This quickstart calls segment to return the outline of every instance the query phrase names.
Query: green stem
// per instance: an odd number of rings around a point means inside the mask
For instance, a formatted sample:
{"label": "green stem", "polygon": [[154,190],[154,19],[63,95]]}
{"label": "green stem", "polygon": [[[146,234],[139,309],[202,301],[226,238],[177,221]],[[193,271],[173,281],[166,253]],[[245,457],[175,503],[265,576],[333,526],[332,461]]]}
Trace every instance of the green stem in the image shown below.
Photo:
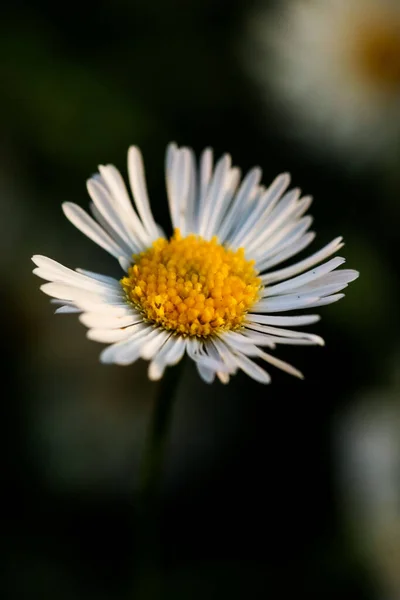
{"label": "green stem", "polygon": [[169,425],[172,412],[173,403],[180,380],[180,372],[182,369],[183,359],[176,368],[168,368],[159,386],[158,393],[154,404],[153,413],[140,475],[140,483],[139,492],[141,503],[147,506],[149,502],[154,506],[161,477],[164,459],[164,453],[167,440]]}
{"label": "green stem", "polygon": [[160,596],[160,572],[159,563],[160,559],[159,540],[159,514],[158,493],[163,471],[165,449],[168,435],[173,405],[179,383],[184,360],[182,360],[176,368],[168,368],[160,384],[154,405],[140,474],[139,497],[139,520],[138,524],[139,542],[137,549],[138,563],[138,598],[154,599]]}

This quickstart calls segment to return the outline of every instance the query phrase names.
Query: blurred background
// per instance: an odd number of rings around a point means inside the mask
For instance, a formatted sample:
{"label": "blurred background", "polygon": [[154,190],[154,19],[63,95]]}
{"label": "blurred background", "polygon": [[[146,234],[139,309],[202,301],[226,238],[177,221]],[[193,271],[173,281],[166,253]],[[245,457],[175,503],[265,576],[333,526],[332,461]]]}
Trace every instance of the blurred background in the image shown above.
{"label": "blurred background", "polygon": [[[138,467],[157,385],[148,381],[144,360],[128,368],[98,364],[99,345],[86,339],[85,330],[74,315],[56,316],[32,272],[31,254],[45,254],[67,265],[119,276],[118,265],[64,219],[60,203],[71,200],[87,208],[85,181],[101,164],[113,163],[126,175],[126,154],[129,144],[139,145],[144,155],[149,190],[156,219],[169,231],[163,169],[165,146],[170,140],[193,147],[198,155],[205,146],[213,146],[216,157],[227,151],[243,172],[260,164],[267,184],[281,171],[291,171],[293,183],[314,196],[312,211],[318,236],[312,251],[343,234],[348,268],[360,269],[361,275],[340,303],[321,309],[322,321],[312,328],[326,339],[326,348],[280,347],[279,356],[304,371],[305,382],[274,370],[272,385],[263,387],[240,373],[228,385],[205,385],[188,363],[176,400],[162,488],[160,555],[161,598],[289,598],[303,594],[309,599],[397,600],[400,596],[400,479],[399,264],[397,255],[400,215],[399,140],[390,139],[385,151],[363,163],[355,149],[329,151],[330,132],[337,128],[333,115],[317,142],[302,137],[304,129],[315,127],[305,96],[301,124],[287,112],[281,88],[274,93],[276,44],[257,45],[254,24],[275,19],[284,35],[286,16],[278,3],[243,0],[141,0],[59,4],[45,0],[33,3],[16,0],[3,9],[0,40],[2,71],[0,161],[2,324],[4,346],[2,410],[3,478],[2,542],[4,553],[0,595],[11,600],[54,598],[60,600],[129,598],[140,552],[137,542],[136,496]],[[400,70],[391,101],[399,108]],[[400,60],[400,45],[391,42],[392,58]],[[319,92],[309,86],[310,97]]]}

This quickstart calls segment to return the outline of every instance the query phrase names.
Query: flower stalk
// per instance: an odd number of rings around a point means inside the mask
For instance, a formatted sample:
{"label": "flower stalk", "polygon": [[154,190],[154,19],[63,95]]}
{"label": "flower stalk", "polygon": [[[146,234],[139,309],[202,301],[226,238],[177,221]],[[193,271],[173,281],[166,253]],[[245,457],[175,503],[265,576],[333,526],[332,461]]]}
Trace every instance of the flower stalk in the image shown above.
{"label": "flower stalk", "polygon": [[178,390],[185,361],[183,360],[174,368],[169,368],[160,383],[157,395],[155,400],[141,467],[138,495],[138,533],[136,553],[137,557],[137,578],[136,593],[139,598],[154,599],[160,597],[162,586],[162,570],[160,546],[160,490],[165,460],[165,452],[167,445],[174,402]]}

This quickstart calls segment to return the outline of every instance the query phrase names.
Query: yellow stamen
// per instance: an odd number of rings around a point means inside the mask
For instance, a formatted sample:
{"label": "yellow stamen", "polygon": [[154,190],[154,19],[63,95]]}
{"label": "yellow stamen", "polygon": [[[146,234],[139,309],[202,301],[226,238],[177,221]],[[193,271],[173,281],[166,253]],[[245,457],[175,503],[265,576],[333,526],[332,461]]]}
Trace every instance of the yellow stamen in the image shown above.
{"label": "yellow stamen", "polygon": [[182,238],[177,228],[169,241],[163,238],[156,240],[148,250],[133,256],[134,264],[128,271],[128,275],[120,281],[129,301],[143,314],[146,320],[165,329],[186,336],[208,337],[222,330],[234,330],[241,326],[248,310],[258,300],[261,282],[254,267],[255,262],[245,259],[243,247],[235,251],[226,248],[219,244],[216,238],[207,241],[198,236],[192,234]]}

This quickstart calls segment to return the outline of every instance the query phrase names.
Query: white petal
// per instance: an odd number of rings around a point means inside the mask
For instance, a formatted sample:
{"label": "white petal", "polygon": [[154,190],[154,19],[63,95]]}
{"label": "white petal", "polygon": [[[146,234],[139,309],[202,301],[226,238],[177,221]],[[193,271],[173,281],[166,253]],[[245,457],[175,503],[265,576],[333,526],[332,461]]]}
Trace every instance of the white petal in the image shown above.
{"label": "white petal", "polygon": [[117,329],[138,323],[144,321],[140,314],[132,311],[132,314],[120,317],[121,316],[108,315],[93,313],[85,313],[80,316],[79,320],[87,327],[92,328],[113,329]]}
{"label": "white petal", "polygon": [[75,306],[69,305],[63,305],[61,306],[55,310],[55,314],[63,314],[74,313],[78,313],[82,312],[81,309]]}
{"label": "white petal", "polygon": [[262,350],[255,346],[251,344],[247,347],[243,348],[242,352],[251,356],[257,356],[269,363],[299,378],[303,378],[302,373],[287,363],[271,355],[266,353]]}
{"label": "white petal", "polygon": [[312,222],[312,219],[309,215],[296,222],[291,223],[281,230],[278,230],[271,238],[266,241],[265,246],[263,241],[252,254],[256,260],[256,266],[259,271],[264,271],[268,266],[272,257],[274,257],[285,249],[304,237]]}
{"label": "white petal", "polygon": [[199,234],[206,239],[211,239],[212,235],[209,226],[212,214],[220,209],[220,205],[224,197],[225,191],[225,182],[228,175],[231,164],[231,157],[228,155],[224,155],[217,163],[213,177],[208,189],[207,195],[205,199],[202,214],[199,214]]}
{"label": "white petal", "polygon": [[337,301],[343,298],[345,294],[341,293],[338,293],[340,294],[334,294],[334,295],[321,298],[313,303],[308,305],[308,308],[310,308],[328,305]]}
{"label": "white petal", "polygon": [[186,199],[185,220],[183,231],[185,232],[184,236],[197,231],[196,219],[197,213],[197,207],[196,203],[198,190],[197,189],[197,176],[196,159],[194,153],[191,149],[188,149],[189,155],[189,181]]}
{"label": "white petal", "polygon": [[158,230],[151,211],[145,178],[142,156],[140,150],[134,146],[130,146],[128,153],[128,167],[129,179],[134,198],[139,214],[148,233],[152,240],[157,239],[158,235]]}
{"label": "white petal", "polygon": [[[111,287],[94,280],[86,279],[76,273],[78,277],[74,278],[73,276],[64,275],[40,268],[35,268],[33,271],[34,274],[54,284],[60,284],[73,287],[83,291],[91,292],[98,294],[116,293],[120,294],[120,290],[117,286]],[[77,279],[79,276],[83,279]]]}
{"label": "white petal", "polygon": [[186,349],[187,344],[187,340],[179,336],[174,338],[174,343],[171,347],[165,359],[167,365],[176,365],[180,361],[184,354]]}
{"label": "white petal", "polygon": [[321,262],[340,249],[344,245],[342,242],[342,237],[338,237],[317,252],[305,259],[292,266],[262,276],[263,283],[273,283],[287,279],[292,276],[303,272],[307,269]]}
{"label": "white petal", "polygon": [[104,283],[108,283],[112,285],[117,281],[118,285],[119,283],[115,278],[108,276],[83,269],[79,268],[75,270],[79,273]]}
{"label": "white petal", "polygon": [[[104,218],[102,214],[94,203],[95,202],[90,202],[89,207],[92,215],[97,222],[103,229],[117,244],[121,249],[123,249],[126,256],[130,256],[135,253],[139,253],[143,249],[143,245],[138,242],[138,236],[130,234],[129,243],[128,243],[118,234],[116,230],[108,220]],[[105,190],[104,193],[108,194],[108,190]]]}
{"label": "white petal", "polygon": [[113,239],[79,206],[70,202],[64,202],[62,205],[63,212],[70,222],[85,235],[116,258],[125,254],[124,250],[117,245]]}
{"label": "white petal", "polygon": [[271,355],[261,351],[260,356],[261,358],[272,365],[292,375],[301,379],[305,379],[302,373],[291,365]]}
{"label": "white petal", "polygon": [[126,340],[112,345],[104,349],[100,355],[101,362],[109,364],[112,363],[123,365],[128,365],[135,361],[140,357],[140,353],[143,343],[150,338],[154,331],[154,328],[150,326],[146,326],[142,329],[141,326],[133,326],[136,328],[140,328],[139,332],[134,334]]}
{"label": "white petal", "polygon": [[140,355],[144,359],[150,360],[162,347],[171,334],[165,330],[161,329],[156,331],[156,333],[152,339],[148,338],[143,344]]}
{"label": "white petal", "polygon": [[330,273],[329,273],[298,288],[295,290],[302,292],[311,290],[321,296],[322,296],[338,291],[359,277],[359,272],[349,269],[341,269]]}
{"label": "white petal", "polygon": [[249,344],[258,345],[268,346],[273,349],[275,346],[272,336],[259,333],[243,330],[241,331],[228,331],[223,333],[222,339],[241,351],[244,351],[244,347],[248,349]]}
{"label": "white petal", "polygon": [[87,181],[87,189],[95,207],[95,216],[103,226],[109,233],[111,237],[117,241],[122,239],[123,245],[119,244],[125,251],[127,255],[137,252],[138,248],[126,226],[126,219],[119,206],[111,195],[97,179],[92,178]]}
{"label": "white petal", "polygon": [[312,270],[274,286],[267,286],[264,291],[266,296],[285,294],[323,276],[344,263],[345,259],[341,257],[335,257],[326,263]]}
{"label": "white petal", "polygon": [[315,302],[319,302],[320,298],[307,293],[305,294],[292,294],[264,299],[259,302],[251,309],[258,312],[281,312],[296,309],[316,306]]}
{"label": "white petal", "polygon": [[[268,373],[247,357],[243,352],[247,354],[247,350],[240,350],[232,348],[230,341],[225,341],[225,336],[221,336],[219,341],[220,345],[219,350],[222,354],[225,362],[227,360],[234,364],[255,380],[265,384],[270,382],[271,379]],[[224,349],[220,348],[224,345]],[[248,344],[250,350],[250,343],[249,345]]]}
{"label": "white petal", "polygon": [[[269,269],[274,266],[283,262],[295,255],[299,253],[309,245],[315,238],[315,232],[307,232],[298,239],[296,238],[282,248],[272,255],[272,257],[265,259],[264,255],[260,257],[258,263],[256,257],[256,267],[260,272]],[[268,281],[269,274],[260,276],[264,284]],[[270,257],[271,253],[268,253],[268,257]]]}
{"label": "white petal", "polygon": [[206,148],[203,152],[200,159],[199,180],[199,193],[198,206],[196,211],[197,219],[196,223],[197,231],[199,231],[199,227],[200,225],[199,221],[200,217],[203,213],[205,200],[207,196],[209,184],[211,180],[213,167],[213,152],[211,148]]}
{"label": "white petal", "polygon": [[230,376],[229,374],[224,372],[218,371],[216,374],[221,383],[225,384],[224,385],[228,384],[230,380]]}
{"label": "white petal", "polygon": [[224,191],[219,200],[219,206],[214,208],[208,226],[207,231],[208,237],[219,236],[219,229],[221,225],[225,220],[226,213],[230,205],[240,179],[240,170],[236,167],[229,169],[225,179]]}
{"label": "white petal", "polygon": [[67,284],[55,282],[51,282],[42,285],[40,288],[44,293],[57,298],[69,300],[75,302],[80,301],[78,300],[110,304],[121,303],[122,295],[119,291],[106,289],[98,291],[82,289],[82,288]]}
{"label": "white petal", "polygon": [[172,149],[172,154],[170,170],[167,173],[167,186],[171,208],[171,212],[174,216],[173,225],[174,228],[179,228],[183,237],[187,234],[187,217],[192,221],[193,215],[193,206],[189,206],[189,192],[191,188],[191,156],[190,151],[185,147],[180,149]]}
{"label": "white petal", "polygon": [[34,274],[51,282],[62,283],[84,290],[91,291],[99,294],[113,292],[121,293],[121,288],[120,284],[117,280],[110,278],[106,282],[86,276],[78,272],[74,271],[47,257],[37,255],[31,258],[39,266],[33,270]]}
{"label": "white petal", "polygon": [[238,217],[243,209],[243,204],[248,202],[249,198],[256,194],[258,184],[261,178],[262,172],[260,168],[254,168],[244,178],[233,201],[230,206],[223,221],[221,226],[218,231],[218,237],[221,243],[225,242],[234,247],[230,233],[232,230],[240,220]]}
{"label": "white petal", "polygon": [[115,202],[121,210],[124,210],[124,214],[129,214],[132,210],[132,204],[124,181],[119,171],[114,166],[109,164],[110,165],[99,165],[100,178],[98,178],[109,191]]}
{"label": "white petal", "polygon": [[246,316],[246,320],[251,323],[261,323],[269,325],[278,326],[296,326],[307,325],[315,323],[320,320],[320,315],[285,316],[273,316],[260,314],[248,313]]}
{"label": "white petal", "polygon": [[110,316],[110,315],[119,317],[130,316],[132,313],[132,307],[124,302],[108,302],[92,301],[88,299],[83,299],[79,298],[74,300],[74,304],[79,307],[83,311],[89,313],[97,313],[95,314]]}
{"label": "white petal", "polygon": [[[209,384],[213,382],[215,378],[215,373],[216,372],[200,363],[196,363],[197,369],[201,378],[207,383],[209,383]],[[229,378],[229,375],[226,376]]]}
{"label": "white petal", "polygon": [[240,228],[238,227],[235,233],[233,233],[229,240],[230,244],[235,247],[239,247],[244,246],[247,235],[251,233],[253,229],[262,218],[264,222],[290,183],[290,176],[286,173],[285,173],[278,176],[271,184],[267,190],[262,192],[256,203],[256,207],[251,211],[246,219],[240,221]]}
{"label": "white petal", "polygon": [[124,256],[120,256],[118,259],[118,261],[123,271],[124,271],[127,273],[129,269],[132,265],[132,259]]}
{"label": "white petal", "polygon": [[271,379],[270,375],[263,369],[245,355],[236,352],[234,356],[237,364],[244,372],[255,380],[261,383],[266,384],[270,383]]}
{"label": "white petal", "polygon": [[139,323],[122,329],[107,329],[97,328],[89,329],[86,335],[88,339],[102,343],[112,343],[120,342],[129,338],[138,333],[147,327],[143,323]]}
{"label": "white petal", "polygon": [[197,363],[201,363],[204,366],[214,371],[219,370],[227,370],[224,362],[219,355],[216,359],[206,353],[202,343],[196,338],[188,338],[186,348],[188,354],[191,359]]}
{"label": "white petal", "polygon": [[[185,344],[183,338],[179,338],[170,333],[170,336],[165,342],[161,349],[157,353],[152,360],[149,365],[148,374],[150,379],[154,381],[158,380],[162,377],[166,367],[169,363],[169,358],[171,355],[174,356],[173,351],[175,346],[179,346],[178,339],[184,344],[180,346],[183,355],[185,348]],[[175,355],[176,353],[176,347],[175,349]]]}
{"label": "white petal", "polygon": [[176,143],[170,143],[167,148],[165,160],[165,168],[166,180],[167,194],[172,225],[173,229],[177,228],[179,223],[179,206],[175,192],[174,183],[174,176],[176,161],[178,150]]}
{"label": "white petal", "polygon": [[312,343],[323,346],[324,345],[324,341],[321,337],[314,334],[303,332],[299,332],[291,330],[274,327],[265,325],[255,324],[247,324],[245,328],[255,331],[265,333],[269,335],[275,336],[279,336],[291,338],[296,338],[310,341]]}
{"label": "white petal", "polygon": [[146,230],[142,222],[134,209],[126,187],[122,177],[118,170],[112,165],[100,165],[99,168],[101,175],[93,177],[96,179],[98,178],[107,191],[108,190],[112,197],[124,222],[125,227],[132,237],[132,242],[136,243],[138,247],[142,250],[149,246],[153,239]]}
{"label": "white petal", "polygon": [[266,221],[264,219],[260,219],[253,231],[253,236],[248,245],[248,252],[250,253],[267,239],[272,237],[273,235],[280,226],[282,227],[296,209],[298,200],[300,196],[300,190],[296,188],[286,193],[268,217]]}

